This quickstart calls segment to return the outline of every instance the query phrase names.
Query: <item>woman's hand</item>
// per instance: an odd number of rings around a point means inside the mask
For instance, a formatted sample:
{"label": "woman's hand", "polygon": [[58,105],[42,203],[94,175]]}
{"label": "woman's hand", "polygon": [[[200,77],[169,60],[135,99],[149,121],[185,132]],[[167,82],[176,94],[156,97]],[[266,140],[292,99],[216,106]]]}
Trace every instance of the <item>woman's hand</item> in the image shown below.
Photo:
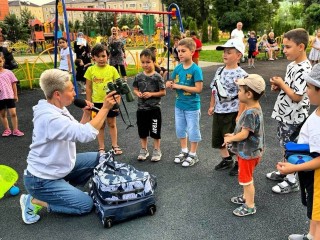
{"label": "woman's hand", "polygon": [[104,100],[102,108],[104,109],[108,109],[109,110],[113,108],[113,107],[116,103],[120,103],[120,95],[116,94],[118,92],[114,91],[113,91],[108,94],[107,95]]}

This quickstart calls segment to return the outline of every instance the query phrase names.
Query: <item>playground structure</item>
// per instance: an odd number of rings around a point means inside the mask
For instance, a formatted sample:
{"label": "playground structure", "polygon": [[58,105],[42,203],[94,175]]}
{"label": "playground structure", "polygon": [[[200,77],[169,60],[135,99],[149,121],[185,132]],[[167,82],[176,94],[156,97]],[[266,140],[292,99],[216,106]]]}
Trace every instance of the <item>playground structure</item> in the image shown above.
{"label": "playground structure", "polygon": [[[69,32],[68,20],[67,11],[75,11],[88,12],[86,11],[95,12],[103,12],[126,13],[143,13],[149,16],[149,14],[158,14],[167,15],[169,24],[168,25],[168,41],[165,45],[170,46],[170,24],[171,18],[179,20],[180,26],[180,32],[184,32],[182,21],[180,15],[180,11],[178,6],[174,3],[170,4],[168,8],[168,12],[162,11],[148,11],[132,10],[128,10],[97,8],[76,8],[66,7],[65,0],[56,0],[55,24],[55,35],[54,42],[55,40],[54,49],[54,67],[57,68],[58,43],[57,45],[58,37],[57,39],[58,23],[59,15],[64,15],[64,20],[66,32]],[[69,52],[72,63],[73,62],[73,52],[72,52],[70,36],[67,34],[67,40],[69,48]],[[74,83],[76,93],[78,96],[78,91],[76,81],[76,77],[75,72],[74,65],[72,64],[72,72]],[[167,69],[169,70],[170,66],[169,65],[169,54],[167,54]],[[151,17],[149,22],[149,25],[151,21]]]}
{"label": "playground structure", "polygon": [[[28,82],[29,87],[31,90],[39,77],[35,75],[36,70],[43,70],[37,66],[40,62],[47,68],[57,67],[57,57],[59,53],[57,46],[57,39],[62,36],[66,37],[68,42],[68,46],[71,46],[73,41],[75,38],[74,34],[65,34],[69,31],[68,24],[65,25],[66,32],[60,32],[58,24],[62,23],[58,18],[59,14],[64,13],[64,22],[68,23],[66,11],[91,11],[114,12],[138,13],[155,14],[160,14],[167,15],[169,19],[169,23],[171,18],[176,19],[177,17],[180,22],[180,31],[184,32],[178,6],[171,4],[168,8],[168,12],[148,11],[136,11],[112,9],[100,9],[66,8],[63,0],[56,0],[56,17],[50,21],[42,24],[39,20],[30,21],[32,28],[32,35],[37,41],[37,43],[43,44],[43,51],[39,54],[35,56],[30,56],[18,62],[19,64],[23,63],[25,67],[14,70],[15,74],[22,75],[21,82]],[[126,47],[145,47],[155,46],[158,50],[158,54],[157,58],[161,59],[163,64],[167,64],[167,69],[170,69],[170,58],[167,47],[169,43],[164,43],[161,37],[161,29],[164,25],[161,23],[156,23],[157,31],[151,36],[128,34],[130,31],[128,27],[124,27],[121,32],[125,36],[126,50],[127,62],[130,62],[131,68],[140,69],[139,50],[130,50]],[[10,49],[15,49],[15,54],[17,57],[19,53],[33,54],[37,52],[34,50],[33,39],[29,43],[22,41],[9,44]],[[86,36],[88,43],[91,45],[101,42],[107,42],[107,37],[103,36],[99,36],[92,38]],[[76,93],[78,94],[74,67],[72,64],[72,72]],[[71,59],[73,62],[73,53],[70,47],[70,53]],[[170,35],[170,24],[169,24],[168,32]],[[60,5],[60,9],[58,12],[58,5]]]}

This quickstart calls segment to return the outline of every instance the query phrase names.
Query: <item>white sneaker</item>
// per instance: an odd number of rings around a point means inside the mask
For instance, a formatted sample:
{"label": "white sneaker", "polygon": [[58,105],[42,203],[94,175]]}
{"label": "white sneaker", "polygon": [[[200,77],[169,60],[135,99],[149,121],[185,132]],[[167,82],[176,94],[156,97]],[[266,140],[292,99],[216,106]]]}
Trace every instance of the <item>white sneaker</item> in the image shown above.
{"label": "white sneaker", "polygon": [[288,240],[311,240],[313,239],[309,239],[307,236],[307,234],[291,234],[290,236],[289,234]]}

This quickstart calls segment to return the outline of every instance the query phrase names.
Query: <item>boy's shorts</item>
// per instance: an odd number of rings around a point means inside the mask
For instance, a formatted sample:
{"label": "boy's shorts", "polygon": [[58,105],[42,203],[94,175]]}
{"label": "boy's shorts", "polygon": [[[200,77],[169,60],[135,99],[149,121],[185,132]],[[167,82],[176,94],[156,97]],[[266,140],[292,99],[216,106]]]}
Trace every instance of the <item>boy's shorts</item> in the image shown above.
{"label": "boy's shorts", "polygon": [[136,114],[137,119],[138,133],[140,138],[146,138],[149,136],[155,139],[161,139],[161,131],[162,119],[161,112],[160,108],[156,109],[148,110],[144,111],[140,111],[138,110]]}
{"label": "boy's shorts", "polygon": [[200,124],[200,120],[201,114],[200,110],[196,110],[192,111],[182,110],[176,107],[175,108],[175,120],[176,134],[179,139],[188,137],[190,142],[201,142]]}
{"label": "boy's shorts", "polygon": [[306,206],[307,208],[307,217],[312,220],[319,221],[320,221],[320,169],[315,169],[317,170],[308,171],[304,171],[298,172],[299,179],[300,185],[301,196],[302,204]]}
{"label": "boy's shorts", "polygon": [[253,175],[255,167],[257,166],[261,158],[261,157],[254,158],[252,159],[244,159],[237,155],[237,159],[239,168],[238,180],[240,185],[248,185],[252,183],[253,181]]}
{"label": "boy's shorts", "polygon": [[248,53],[248,58],[253,58],[254,60],[255,56],[254,54],[253,56],[253,52],[256,52],[254,51],[249,50]]}
{"label": "boy's shorts", "polygon": [[299,135],[300,130],[304,122],[299,124],[289,124],[278,121],[277,132],[277,137],[280,143],[280,147],[284,147],[287,142],[296,142]]}
{"label": "boy's shorts", "polygon": [[16,108],[15,101],[14,99],[2,99],[4,100],[0,100],[0,110],[7,109]]}
{"label": "boy's shorts", "polygon": [[212,130],[212,148],[222,148],[222,144],[224,143],[224,135],[227,133],[233,133],[236,125],[236,118],[238,114],[238,112],[234,112],[232,113],[214,113],[213,115]]}
{"label": "boy's shorts", "polygon": [[[107,116],[109,118],[117,117],[119,115],[119,111],[110,110]],[[100,109],[102,108],[103,104],[104,103],[94,103],[94,106]]]}

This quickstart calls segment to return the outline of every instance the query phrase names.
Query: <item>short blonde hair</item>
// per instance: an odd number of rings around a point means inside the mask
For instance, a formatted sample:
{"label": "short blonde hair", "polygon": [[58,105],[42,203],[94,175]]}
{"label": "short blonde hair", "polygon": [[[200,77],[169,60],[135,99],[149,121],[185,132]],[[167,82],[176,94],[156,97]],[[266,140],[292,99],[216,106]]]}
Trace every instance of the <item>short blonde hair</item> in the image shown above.
{"label": "short blonde hair", "polygon": [[45,70],[41,75],[39,85],[40,83],[40,87],[43,91],[46,97],[46,99],[52,99],[53,95],[55,91],[63,92],[66,88],[70,80],[70,76],[68,72],[57,69],[48,69],[50,70]]}
{"label": "short blonde hair", "polygon": [[188,37],[181,39],[178,44],[178,46],[184,46],[190,50],[193,51],[195,51],[196,47],[196,45],[193,39],[189,37]]}

